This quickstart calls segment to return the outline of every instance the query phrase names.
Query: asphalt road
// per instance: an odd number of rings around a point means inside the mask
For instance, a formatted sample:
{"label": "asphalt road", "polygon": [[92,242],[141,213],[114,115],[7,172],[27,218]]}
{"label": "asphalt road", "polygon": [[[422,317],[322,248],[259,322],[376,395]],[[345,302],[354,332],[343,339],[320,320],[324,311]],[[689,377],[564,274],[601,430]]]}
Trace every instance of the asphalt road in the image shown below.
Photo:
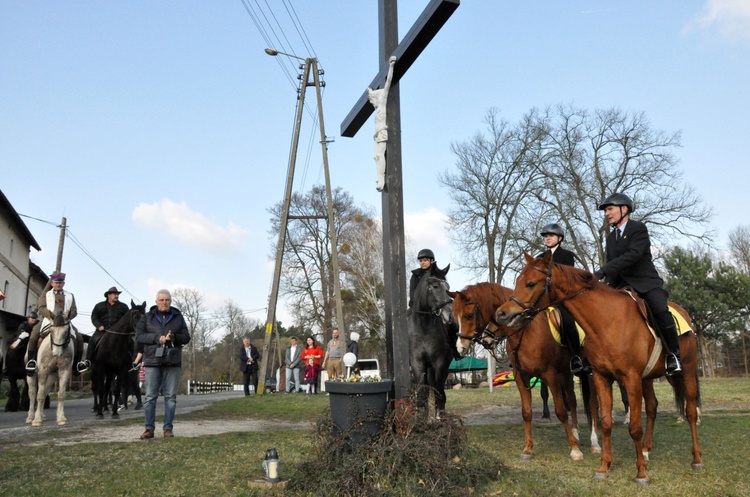
{"label": "asphalt road", "polygon": [[[56,425],[56,416],[57,402],[52,400],[50,408],[45,410],[46,418],[41,427],[34,427],[25,423],[27,412],[0,412],[0,439],[14,437],[26,433],[38,433],[50,430],[75,430],[91,424],[104,424],[112,422],[111,413],[106,413],[103,420],[96,419],[92,413],[93,401],[92,397],[65,401],[64,405],[67,424],[63,426]],[[182,414],[201,409],[218,401],[243,396],[243,391],[229,391],[211,394],[177,395],[177,413]],[[128,409],[120,412],[120,420],[135,419],[143,420],[143,410],[134,410],[132,404]],[[156,416],[164,415],[164,402],[161,396],[157,403]]]}

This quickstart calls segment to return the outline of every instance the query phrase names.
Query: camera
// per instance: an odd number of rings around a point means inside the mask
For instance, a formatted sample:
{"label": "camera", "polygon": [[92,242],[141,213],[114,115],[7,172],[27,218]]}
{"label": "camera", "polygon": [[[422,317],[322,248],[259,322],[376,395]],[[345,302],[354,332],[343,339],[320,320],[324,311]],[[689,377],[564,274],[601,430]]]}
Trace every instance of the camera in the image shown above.
{"label": "camera", "polygon": [[156,349],[155,354],[155,358],[160,359],[166,359],[167,357],[167,348],[164,346],[160,346]]}

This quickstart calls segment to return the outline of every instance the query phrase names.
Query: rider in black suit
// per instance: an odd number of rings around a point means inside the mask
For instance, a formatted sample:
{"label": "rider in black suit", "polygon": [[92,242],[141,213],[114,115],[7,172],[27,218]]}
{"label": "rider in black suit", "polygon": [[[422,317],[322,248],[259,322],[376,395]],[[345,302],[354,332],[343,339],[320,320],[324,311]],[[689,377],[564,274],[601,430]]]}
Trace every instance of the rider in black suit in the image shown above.
{"label": "rider in black suit", "polygon": [[[561,226],[555,223],[551,223],[543,227],[540,233],[548,250],[536,257],[542,257],[548,252],[552,252],[552,261],[556,263],[571,266],[575,266],[575,254],[572,252],[561,247],[561,244],[564,239],[564,231]],[[570,369],[572,373],[577,374],[582,372],[584,367],[580,354],[580,342],[578,333],[574,318],[564,306],[557,307],[561,314],[561,330],[571,352]]]}
{"label": "rider in black suit", "polygon": [[668,308],[668,294],[663,288],[663,281],[653,264],[648,231],[644,223],[630,219],[630,215],[634,210],[634,203],[626,194],[616,193],[606,198],[597,208],[604,211],[608,221],[613,228],[606,241],[606,264],[594,273],[600,279],[605,278],[606,283],[616,288],[632,287],[648,305],[669,351],[666,355],[666,369],[669,376],[681,374],[680,353],[678,338],[674,320]]}

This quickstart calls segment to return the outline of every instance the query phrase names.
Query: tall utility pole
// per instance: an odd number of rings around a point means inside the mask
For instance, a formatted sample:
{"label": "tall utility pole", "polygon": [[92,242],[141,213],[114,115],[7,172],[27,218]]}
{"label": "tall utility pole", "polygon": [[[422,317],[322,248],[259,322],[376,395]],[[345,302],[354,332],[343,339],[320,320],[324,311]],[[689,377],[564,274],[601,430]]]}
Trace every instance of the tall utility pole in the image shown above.
{"label": "tall utility pole", "polygon": [[63,252],[64,242],[66,234],[66,230],[67,226],[65,217],[63,217],[61,222],[60,229],[60,234],[57,254],[57,258],[55,271],[60,273],[61,269]]}
{"label": "tall utility pole", "polygon": [[[280,222],[279,237],[276,252],[274,274],[268,308],[258,385],[258,393],[264,393],[269,353],[273,332],[276,327],[276,310],[278,298],[280,280],[289,214],[293,182],[306,90],[308,86],[315,86],[316,92],[321,142],[326,186],[329,233],[331,247],[332,271],[337,317],[337,324],[341,332],[344,333],[343,309],[341,300],[337,251],[338,247],[333,211],[327,151],[327,143],[323,117],[320,75],[317,58],[303,58],[268,48],[265,53],[273,56],[283,55],[305,61],[300,67],[302,71],[298,93],[298,101],[292,147],[290,154],[287,178]],[[309,81],[311,71],[313,76],[313,82]]]}

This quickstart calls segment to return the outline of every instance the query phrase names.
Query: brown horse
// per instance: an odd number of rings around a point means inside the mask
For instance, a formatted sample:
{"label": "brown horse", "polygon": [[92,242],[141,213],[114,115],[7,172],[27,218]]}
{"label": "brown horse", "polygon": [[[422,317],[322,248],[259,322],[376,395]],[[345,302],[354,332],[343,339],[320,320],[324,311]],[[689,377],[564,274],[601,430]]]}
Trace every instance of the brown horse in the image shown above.
{"label": "brown horse", "polygon": [[[636,450],[637,483],[648,484],[647,467],[647,454],[652,445],[653,425],[658,404],[653,389],[653,380],[665,375],[664,349],[659,352],[661,344],[652,335],[638,303],[629,295],[601,283],[589,272],[553,263],[549,256],[536,259],[525,253],[527,264],[519,275],[511,300],[500,307],[496,314],[497,321],[513,328],[520,328],[549,305],[563,303],[586,332],[586,355],[594,370],[593,377],[596,391],[601,407],[601,422],[603,434],[603,449],[600,465],[595,474],[596,479],[607,478],[612,461],[611,433],[612,429],[612,383],[615,379],[626,388],[631,406],[629,432]],[[684,375],[668,378],[673,388],[678,412],[686,416],[691,428],[692,438],[693,469],[704,469],[697,433],[697,399],[698,393],[696,337],[692,331],[679,337]],[[640,440],[643,435],[641,412],[642,398],[645,398],[648,420],[645,440]],[[689,324],[689,318],[685,310],[675,307]]]}
{"label": "brown horse", "polygon": [[[580,460],[584,458],[579,446],[578,426],[573,377],[569,370],[570,353],[553,338],[546,315],[540,315],[528,322],[517,333],[503,326],[492,326],[496,309],[506,302],[512,293],[510,289],[494,283],[481,283],[465,287],[460,291],[447,293],[453,298],[452,312],[459,325],[458,352],[464,354],[468,349],[472,340],[493,349],[500,340],[505,340],[506,351],[512,360],[515,381],[520,393],[522,402],[522,414],[525,430],[525,443],[520,458],[525,461],[532,457],[533,442],[532,431],[532,406],[529,380],[533,377],[541,378],[548,386],[553,396],[556,416],[565,429],[570,447],[570,457],[574,460]],[[565,405],[566,399],[571,411],[571,424],[568,423],[568,415]],[[593,452],[599,448],[597,440],[592,439]],[[588,397],[588,386],[586,381],[584,397]],[[596,431],[591,430],[595,437]]]}

